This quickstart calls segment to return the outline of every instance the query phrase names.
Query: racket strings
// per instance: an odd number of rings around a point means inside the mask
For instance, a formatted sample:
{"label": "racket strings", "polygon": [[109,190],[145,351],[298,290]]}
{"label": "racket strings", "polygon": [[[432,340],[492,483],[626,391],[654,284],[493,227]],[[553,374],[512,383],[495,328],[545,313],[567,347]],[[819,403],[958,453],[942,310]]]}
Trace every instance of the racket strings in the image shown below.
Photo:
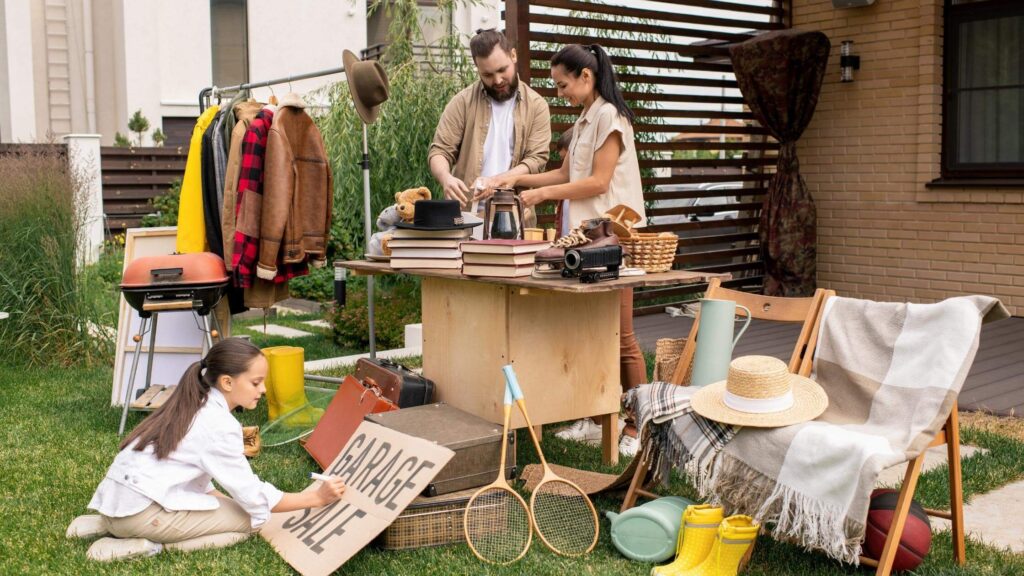
{"label": "racket strings", "polygon": [[578,556],[590,551],[596,540],[598,528],[595,514],[586,495],[572,484],[558,480],[552,480],[538,485],[531,502],[531,509],[538,532],[555,552],[568,556]]}
{"label": "racket strings", "polygon": [[531,534],[531,525],[528,510],[523,502],[509,489],[492,487],[477,495],[469,502],[465,512],[465,526],[467,540],[480,557],[487,561],[499,564],[507,564],[516,560],[524,554],[530,544]]}

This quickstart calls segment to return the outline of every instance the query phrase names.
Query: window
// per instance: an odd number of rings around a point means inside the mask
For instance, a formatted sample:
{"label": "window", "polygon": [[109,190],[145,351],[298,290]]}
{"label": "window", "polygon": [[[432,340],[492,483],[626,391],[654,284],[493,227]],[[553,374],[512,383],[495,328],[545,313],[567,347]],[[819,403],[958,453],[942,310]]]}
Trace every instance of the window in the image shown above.
{"label": "window", "polygon": [[1024,3],[1019,0],[947,0],[945,18],[945,87],[943,111],[943,178],[1024,178]]}
{"label": "window", "polygon": [[212,82],[218,86],[230,86],[246,83],[248,79],[247,22],[247,0],[210,0],[212,62]]}

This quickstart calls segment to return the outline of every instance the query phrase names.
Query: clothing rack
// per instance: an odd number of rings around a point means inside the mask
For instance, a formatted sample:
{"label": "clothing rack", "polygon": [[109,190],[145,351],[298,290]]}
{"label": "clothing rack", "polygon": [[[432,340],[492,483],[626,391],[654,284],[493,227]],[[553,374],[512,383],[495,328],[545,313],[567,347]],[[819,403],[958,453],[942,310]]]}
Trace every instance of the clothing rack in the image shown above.
{"label": "clothing rack", "polygon": [[212,99],[225,94],[234,94],[240,91],[262,87],[268,87],[274,85],[288,83],[295,81],[336,74],[345,72],[344,66],[280,78],[266,81],[245,83],[238,85],[226,87],[211,86],[202,89],[199,94],[199,98],[200,112],[205,111],[209,106]]}

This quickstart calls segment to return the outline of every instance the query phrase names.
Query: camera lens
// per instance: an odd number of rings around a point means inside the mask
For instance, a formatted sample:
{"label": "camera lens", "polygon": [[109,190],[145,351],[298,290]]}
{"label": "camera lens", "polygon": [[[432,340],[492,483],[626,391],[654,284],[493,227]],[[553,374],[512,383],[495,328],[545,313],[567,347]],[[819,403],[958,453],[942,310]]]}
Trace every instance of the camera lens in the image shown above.
{"label": "camera lens", "polygon": [[570,250],[565,253],[564,258],[564,266],[569,269],[574,270],[580,267],[582,261],[582,257],[578,250]]}

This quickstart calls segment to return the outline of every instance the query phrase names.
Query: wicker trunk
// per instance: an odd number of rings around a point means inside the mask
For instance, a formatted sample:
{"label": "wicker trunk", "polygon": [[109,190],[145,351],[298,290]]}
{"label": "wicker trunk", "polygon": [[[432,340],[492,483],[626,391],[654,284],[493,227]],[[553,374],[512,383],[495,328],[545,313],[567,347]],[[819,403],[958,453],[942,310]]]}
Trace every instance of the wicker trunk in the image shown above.
{"label": "wicker trunk", "polygon": [[[494,481],[498,473],[502,435],[501,427],[442,402],[392,412],[366,415],[367,420],[397,431],[429,440],[453,450],[456,454],[428,485],[424,492],[425,496],[435,496],[483,486]],[[505,441],[509,442],[505,466],[506,478],[515,477],[515,456],[514,433],[510,433]]]}

